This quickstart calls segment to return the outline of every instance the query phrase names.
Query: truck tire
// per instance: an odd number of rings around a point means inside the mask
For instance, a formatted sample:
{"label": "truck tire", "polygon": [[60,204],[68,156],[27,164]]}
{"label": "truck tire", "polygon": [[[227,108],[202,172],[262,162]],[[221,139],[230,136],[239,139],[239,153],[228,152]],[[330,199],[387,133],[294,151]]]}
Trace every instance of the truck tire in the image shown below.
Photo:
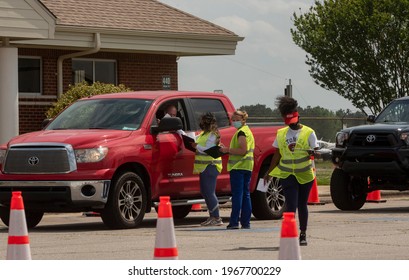
{"label": "truck tire", "polygon": [[[38,211],[27,211],[27,209],[25,209],[26,222],[27,228],[33,228],[37,226],[40,222],[41,221],[44,214],[44,212]],[[5,225],[9,227],[10,209],[5,207],[4,207],[0,207],[0,218]]]}
{"label": "truck tire", "polygon": [[[178,206],[172,206],[172,211],[174,220],[175,219],[182,219],[186,217],[190,212],[192,208],[192,205],[182,205]],[[158,207],[154,207],[155,211],[158,212]]]}
{"label": "truck tire", "polygon": [[173,218],[176,219],[182,219],[186,217],[190,212],[192,208],[192,205],[182,205],[180,206],[172,206]]}
{"label": "truck tire", "polygon": [[117,176],[113,181],[105,208],[101,213],[101,218],[106,226],[112,229],[128,229],[137,227],[142,221],[145,214],[147,203],[147,196],[145,186],[141,178],[136,174],[132,172],[123,172]]}
{"label": "truck tire", "polygon": [[[251,194],[252,208],[252,212],[255,218],[262,220],[268,220],[281,219],[284,211],[285,211],[285,198],[283,193],[283,189],[278,178],[273,178],[268,187],[267,192],[263,192],[256,190]],[[264,172],[260,172],[260,174],[265,174],[266,170]],[[259,179],[261,178],[259,175]]]}
{"label": "truck tire", "polygon": [[352,177],[346,172],[339,168],[335,168],[332,174],[330,184],[330,191],[332,200],[334,204],[338,209],[346,211],[359,210],[365,203],[367,194],[366,190],[367,186],[367,182],[365,178]]}

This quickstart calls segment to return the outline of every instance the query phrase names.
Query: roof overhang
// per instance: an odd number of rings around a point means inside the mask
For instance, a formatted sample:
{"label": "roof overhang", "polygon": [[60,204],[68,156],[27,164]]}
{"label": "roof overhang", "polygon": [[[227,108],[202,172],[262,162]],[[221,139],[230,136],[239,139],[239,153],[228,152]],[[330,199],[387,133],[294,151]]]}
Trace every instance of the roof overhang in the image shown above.
{"label": "roof overhang", "polygon": [[231,55],[235,53],[236,47],[238,42],[243,40],[243,37],[235,36],[210,35],[163,32],[149,32],[129,30],[102,29],[94,28],[93,29],[56,25],[54,40],[21,40],[12,44],[19,47],[32,48],[74,49],[81,50],[94,47],[94,34],[99,32],[101,39],[101,51],[116,52],[148,53],[171,54],[178,56],[220,55]]}
{"label": "roof overhang", "polygon": [[56,19],[41,3],[36,0],[14,0],[10,1],[0,1],[0,38],[7,38],[11,41],[22,39],[50,39],[54,38],[55,31]]}

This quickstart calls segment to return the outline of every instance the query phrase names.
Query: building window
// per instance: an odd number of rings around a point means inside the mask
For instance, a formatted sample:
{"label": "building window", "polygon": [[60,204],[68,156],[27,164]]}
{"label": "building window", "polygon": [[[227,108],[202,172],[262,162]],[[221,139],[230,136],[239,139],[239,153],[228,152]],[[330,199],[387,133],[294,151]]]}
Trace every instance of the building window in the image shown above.
{"label": "building window", "polygon": [[41,65],[42,65],[40,57],[18,57],[18,79],[19,93],[37,94],[41,94],[42,90],[41,86],[41,71],[42,73]]}
{"label": "building window", "polygon": [[72,59],[72,80],[74,84],[85,81],[90,84],[98,81],[99,82],[113,84],[117,85],[116,65],[116,61],[112,60],[104,60],[82,59]]}

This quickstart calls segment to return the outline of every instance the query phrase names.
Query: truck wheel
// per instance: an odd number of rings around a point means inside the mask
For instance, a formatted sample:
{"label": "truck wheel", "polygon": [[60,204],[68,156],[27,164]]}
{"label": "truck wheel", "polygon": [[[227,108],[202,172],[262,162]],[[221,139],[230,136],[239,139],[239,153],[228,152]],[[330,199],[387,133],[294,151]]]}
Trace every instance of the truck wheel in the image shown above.
{"label": "truck wheel", "polygon": [[172,206],[173,218],[176,219],[182,219],[186,217],[190,212],[192,208],[192,205],[182,205],[180,206]]}
{"label": "truck wheel", "polygon": [[[278,178],[273,178],[268,187],[267,192],[263,192],[256,190],[251,194],[252,208],[252,212],[254,216],[258,219],[265,220],[280,219],[285,211],[285,199],[282,187]],[[265,173],[260,172],[261,175]]]}
{"label": "truck wheel", "polygon": [[140,177],[136,174],[132,172],[125,172],[118,175],[113,181],[110,191],[107,203],[104,209],[101,213],[101,218],[106,226],[113,229],[128,229],[137,227],[142,221],[145,214],[147,202],[147,196],[144,184]]}
{"label": "truck wheel", "polygon": [[[44,214],[44,212],[38,211],[27,211],[27,209],[25,209],[26,222],[27,228],[33,228],[37,226],[40,222],[41,221]],[[0,218],[5,225],[9,227],[10,212],[10,208],[0,207]]]}
{"label": "truck wheel", "polygon": [[339,168],[335,168],[332,174],[330,183],[330,187],[331,197],[334,204],[338,209],[347,211],[350,210],[358,210],[365,204],[367,195],[366,190],[367,186],[367,182],[365,178],[353,177],[349,176],[349,174]]}
{"label": "truck wheel", "polygon": [[[179,206],[172,206],[172,211],[174,220],[175,219],[182,219],[186,217],[190,212],[192,208],[192,205],[183,205]],[[155,206],[154,208],[157,213],[158,211],[158,207]]]}

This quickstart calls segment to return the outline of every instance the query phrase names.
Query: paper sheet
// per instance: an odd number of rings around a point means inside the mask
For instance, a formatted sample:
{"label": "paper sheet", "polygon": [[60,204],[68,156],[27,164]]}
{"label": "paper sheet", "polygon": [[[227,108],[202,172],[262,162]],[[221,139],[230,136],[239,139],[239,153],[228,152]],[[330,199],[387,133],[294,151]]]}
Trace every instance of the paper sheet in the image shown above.
{"label": "paper sheet", "polygon": [[266,184],[264,184],[264,179],[262,178],[260,178],[257,185],[257,190],[262,192],[266,192],[268,188],[268,186],[270,182],[268,180]]}

